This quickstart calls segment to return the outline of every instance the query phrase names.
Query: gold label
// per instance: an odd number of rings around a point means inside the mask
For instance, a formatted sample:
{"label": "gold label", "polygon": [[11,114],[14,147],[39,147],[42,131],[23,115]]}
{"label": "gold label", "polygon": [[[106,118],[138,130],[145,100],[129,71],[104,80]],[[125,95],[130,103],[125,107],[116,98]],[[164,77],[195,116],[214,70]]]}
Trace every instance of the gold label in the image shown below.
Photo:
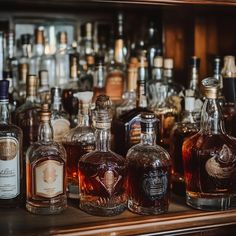
{"label": "gold label", "polygon": [[0,142],[0,160],[5,160],[5,161],[14,159],[17,154],[18,148],[18,144],[15,140],[10,138],[5,138],[7,139],[1,139]]}
{"label": "gold label", "polygon": [[59,119],[53,120],[51,121],[53,129],[53,131],[54,141],[58,142],[62,142],[62,140],[64,136],[70,129],[70,124],[68,120],[61,118],[63,119]]}
{"label": "gold label", "polygon": [[129,137],[129,145],[130,147],[140,142],[141,129],[141,125],[139,120],[135,120],[130,126]]}
{"label": "gold label", "polygon": [[118,77],[116,72],[113,76],[111,72],[110,76],[107,77],[106,91],[106,95],[110,97],[112,101],[113,100],[120,100],[122,96],[123,92],[123,87],[124,87],[122,74],[121,73]]}

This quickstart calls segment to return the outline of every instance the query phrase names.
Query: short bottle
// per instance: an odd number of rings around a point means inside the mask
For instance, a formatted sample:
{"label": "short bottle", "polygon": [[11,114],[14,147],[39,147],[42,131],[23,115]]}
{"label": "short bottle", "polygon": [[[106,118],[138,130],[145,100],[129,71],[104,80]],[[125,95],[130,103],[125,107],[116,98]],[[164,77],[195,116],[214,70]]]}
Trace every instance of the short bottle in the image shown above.
{"label": "short bottle", "polygon": [[84,155],[79,161],[78,170],[79,176],[80,198],[80,208],[89,214],[103,216],[109,216],[118,215],[126,209],[126,201],[125,184],[126,180],[125,165],[125,159],[119,155],[110,150],[110,139],[111,117],[112,119],[110,108],[106,107],[103,103],[107,99],[103,99],[103,95],[100,95],[96,101],[96,112],[95,116],[96,122],[95,130],[96,142],[96,147],[95,151]]}
{"label": "short bottle", "polygon": [[225,133],[224,124],[220,106],[218,100],[219,81],[213,78],[205,78],[202,82],[205,99],[201,115],[200,131],[196,134],[186,139],[183,144],[182,150],[186,188],[186,203],[194,208],[206,210],[226,210],[232,208],[235,203],[236,191],[236,141],[234,140]]}
{"label": "short bottle", "polygon": [[92,151],[95,149],[95,139],[94,130],[90,123],[89,108],[93,94],[92,92],[85,91],[87,92],[79,92],[73,95],[78,98],[80,107],[79,112],[78,119],[78,123],[76,127],[68,131],[64,136],[62,140],[63,146],[65,147],[67,154],[67,175],[68,193],[68,197],[74,199],[78,199],[79,197],[78,171],[78,162],[83,155]]}
{"label": "short bottle", "polygon": [[26,209],[31,213],[44,215],[49,214],[57,214],[65,210],[67,206],[66,185],[66,153],[64,147],[60,144],[53,141],[53,133],[50,118],[51,115],[48,104],[43,104],[39,115],[40,117],[40,123],[38,131],[38,141],[31,145],[27,151],[26,158],[26,174],[27,186]]}
{"label": "short bottle", "polygon": [[22,148],[22,140],[23,136],[22,131],[19,127],[14,125],[10,123],[10,114],[8,106],[9,103],[8,96],[9,81],[5,80],[0,80],[0,174],[0,207],[16,207],[22,205],[23,201],[24,184],[23,173],[24,169],[23,165]]}
{"label": "short bottle", "polygon": [[130,148],[126,156],[127,180],[127,189],[128,207],[132,212],[145,215],[161,214],[168,211],[170,196],[170,179],[171,171],[170,156],[166,150],[156,144],[156,136],[157,120],[154,113],[141,113],[141,142],[138,144]]}

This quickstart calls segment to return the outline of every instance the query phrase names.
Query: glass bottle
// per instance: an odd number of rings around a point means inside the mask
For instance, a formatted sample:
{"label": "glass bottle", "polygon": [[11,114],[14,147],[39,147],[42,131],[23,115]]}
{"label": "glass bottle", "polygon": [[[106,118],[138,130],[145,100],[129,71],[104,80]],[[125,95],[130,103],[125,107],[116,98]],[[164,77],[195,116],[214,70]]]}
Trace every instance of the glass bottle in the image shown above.
{"label": "glass bottle", "polygon": [[79,175],[80,197],[80,208],[90,214],[102,216],[111,216],[119,214],[125,210],[127,202],[126,200],[125,185],[126,178],[124,158],[110,150],[110,138],[111,120],[112,118],[110,110],[103,103],[103,97],[101,94],[96,101],[96,129],[95,133],[96,139],[96,150],[85,155],[79,160],[78,171]]}
{"label": "glass bottle", "polygon": [[20,206],[23,202],[24,183],[23,174],[23,170],[22,145],[22,140],[23,136],[22,131],[18,126],[11,124],[10,119],[10,114],[8,106],[9,103],[8,96],[9,81],[5,80],[0,80],[0,174],[0,207],[15,207]]}
{"label": "glass bottle", "polygon": [[186,139],[183,144],[182,150],[186,188],[186,203],[194,208],[206,210],[225,210],[231,208],[235,202],[236,186],[236,141],[234,140],[225,133],[224,124],[220,106],[218,102],[218,98],[219,82],[213,78],[205,78],[202,82],[205,99],[201,115],[200,131],[196,134]]}
{"label": "glass bottle", "polygon": [[194,104],[195,100],[194,97],[185,97],[184,99],[185,107],[180,121],[176,123],[171,132],[170,138],[170,142],[171,144],[169,150],[170,155],[172,160],[172,191],[177,194],[183,196],[185,196],[185,190],[184,173],[182,153],[182,149],[183,143],[186,139],[199,131],[199,124],[200,123],[195,120],[194,108]]}
{"label": "glass bottle", "polygon": [[27,83],[26,88],[26,99],[24,103],[19,107],[16,110],[14,123],[20,127],[23,131],[23,137],[24,135],[23,144],[23,153],[25,154],[26,151],[30,145],[37,141],[38,130],[39,120],[38,113],[40,109],[39,100],[37,96],[37,88],[38,80],[36,76],[34,75],[28,75],[26,83]]}
{"label": "glass bottle", "polygon": [[171,173],[170,156],[166,150],[156,144],[156,136],[157,120],[154,113],[144,113],[141,114],[141,142],[138,144],[130,148],[126,157],[127,179],[127,189],[128,207],[132,212],[145,215],[160,214],[168,211],[168,209],[170,198],[170,177]]}
{"label": "glass bottle", "polygon": [[69,198],[78,199],[79,197],[78,171],[78,162],[83,155],[92,151],[95,149],[95,139],[94,130],[90,124],[89,113],[89,107],[93,94],[92,92],[79,92],[73,95],[78,98],[81,107],[78,120],[78,125],[67,133],[65,135],[63,138],[63,146],[65,147],[67,154],[67,173],[68,195]]}
{"label": "glass bottle", "polygon": [[222,70],[223,82],[222,94],[224,97],[223,109],[224,121],[225,119],[226,132],[236,138],[236,76],[235,57],[233,56],[226,56],[224,59],[224,66]]}
{"label": "glass bottle", "polygon": [[50,101],[50,91],[49,82],[48,71],[46,70],[40,70],[39,73],[39,80],[38,95],[40,102],[40,103],[44,104],[42,103],[48,103],[46,102]]}
{"label": "glass bottle", "polygon": [[63,110],[61,102],[61,89],[56,87],[52,88],[51,89],[51,114],[52,112],[51,118],[51,122],[53,130],[53,140],[56,142],[62,142],[63,140],[64,135],[69,132],[70,128],[70,124],[68,114]]}
{"label": "glass bottle", "polygon": [[43,104],[39,114],[40,118],[40,122],[38,132],[38,140],[28,148],[26,156],[26,178],[27,186],[26,209],[30,212],[36,214],[58,214],[67,208],[66,185],[66,152],[62,145],[53,141],[53,133],[50,118],[51,115],[48,104]]}

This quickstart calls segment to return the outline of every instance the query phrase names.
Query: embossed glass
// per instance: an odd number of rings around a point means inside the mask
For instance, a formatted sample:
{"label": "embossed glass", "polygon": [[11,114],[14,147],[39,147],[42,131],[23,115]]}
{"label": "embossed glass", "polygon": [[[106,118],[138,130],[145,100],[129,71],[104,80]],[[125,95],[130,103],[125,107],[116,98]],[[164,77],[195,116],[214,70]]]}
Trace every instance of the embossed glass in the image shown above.
{"label": "embossed glass", "polygon": [[154,113],[141,113],[141,142],[138,144],[130,148],[126,156],[127,178],[127,189],[128,207],[132,212],[145,215],[149,215],[160,214],[168,211],[170,192],[170,172],[171,174],[170,156],[166,150],[156,144],[156,132],[157,120]]}
{"label": "embossed glass", "polygon": [[201,116],[200,131],[196,134],[190,137],[184,141],[182,149],[185,176],[186,190],[186,200],[187,204],[197,209],[210,210],[224,210],[232,208],[235,204],[236,188],[236,141],[225,133],[223,117],[222,116],[218,100],[219,85],[219,81],[213,78],[207,78],[202,81],[204,95],[206,98],[202,110]]}

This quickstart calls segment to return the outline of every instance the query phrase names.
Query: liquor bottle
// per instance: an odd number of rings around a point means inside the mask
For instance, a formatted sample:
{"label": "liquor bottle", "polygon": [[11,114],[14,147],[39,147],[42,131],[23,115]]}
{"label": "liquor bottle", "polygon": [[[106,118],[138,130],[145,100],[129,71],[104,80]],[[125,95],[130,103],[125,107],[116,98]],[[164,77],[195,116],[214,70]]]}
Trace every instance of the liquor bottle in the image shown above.
{"label": "liquor bottle", "polygon": [[35,29],[34,37],[34,41],[33,54],[29,61],[29,73],[30,75],[34,75],[38,76],[39,70],[40,70],[41,56],[43,55],[44,51],[44,29],[43,27],[39,27]]}
{"label": "liquor bottle", "polygon": [[125,189],[126,176],[124,158],[110,150],[110,138],[111,120],[112,118],[110,108],[103,103],[105,100],[101,94],[96,101],[96,129],[95,133],[96,139],[96,147],[95,151],[86,154],[80,158],[78,167],[80,194],[80,209],[92,215],[107,216],[111,216],[119,214],[125,210],[127,205]]}
{"label": "liquor bottle", "polygon": [[68,193],[68,197],[74,199],[79,198],[78,170],[78,162],[83,155],[92,151],[95,149],[95,137],[93,128],[91,126],[89,116],[89,107],[93,94],[92,92],[79,92],[74,94],[78,99],[81,106],[78,121],[78,125],[67,133],[65,135],[62,142],[65,149],[67,153],[67,175]]}
{"label": "liquor bottle", "polygon": [[27,186],[26,209],[30,212],[36,214],[57,214],[63,211],[67,207],[66,186],[66,152],[62,145],[53,141],[53,133],[50,118],[51,115],[48,104],[43,104],[39,114],[40,118],[40,122],[38,132],[38,140],[28,148],[26,156],[26,174]]}
{"label": "liquor bottle", "polygon": [[120,103],[122,99],[122,95],[124,91],[125,87],[125,76],[126,64],[125,56],[124,51],[125,53],[124,36],[124,16],[122,13],[118,13],[116,21],[115,43],[114,56],[114,63],[113,61],[109,64],[108,68],[108,72],[106,78],[105,90],[105,94],[110,97],[111,100],[116,104]]}
{"label": "liquor bottle", "polygon": [[125,93],[123,95],[123,101],[116,109],[116,117],[118,117],[123,114],[135,108],[136,106],[136,96],[137,78],[137,68],[135,64],[131,63],[130,63],[127,70],[128,74],[127,89]]}
{"label": "liquor bottle", "polygon": [[218,102],[218,98],[219,82],[213,78],[205,78],[202,82],[205,99],[201,115],[200,131],[196,134],[186,139],[183,144],[182,150],[186,188],[186,203],[194,208],[206,210],[225,210],[231,208],[233,205],[235,200],[236,186],[236,141],[234,140],[225,133],[224,124],[220,106]]}
{"label": "liquor bottle", "polygon": [[51,116],[51,122],[53,130],[53,140],[56,142],[62,142],[63,140],[64,135],[69,132],[70,128],[69,115],[63,110],[61,102],[61,89],[56,87],[53,88],[51,88],[51,111],[52,115]]}
{"label": "liquor bottle", "polygon": [[222,90],[223,84],[221,70],[222,70],[221,65],[221,58],[219,56],[215,56],[217,57],[214,57],[213,62],[213,77],[217,79],[219,81],[220,85],[220,90]]}
{"label": "liquor bottle", "polygon": [[226,128],[226,132],[230,135],[234,137],[236,137],[236,76],[235,57],[233,56],[226,56],[224,59],[224,66],[222,70],[223,82],[222,94],[224,97],[223,112],[225,123]]}
{"label": "liquor bottle", "polygon": [[119,155],[125,156],[129,148],[136,144],[140,142],[140,135],[141,131],[140,122],[140,116],[141,112],[149,111],[147,107],[146,87],[147,73],[147,65],[146,61],[142,59],[139,64],[138,71],[137,89],[136,106],[135,108],[123,114],[116,119],[113,120],[112,128],[114,135],[114,139],[115,149],[116,153],[121,154]]}
{"label": "liquor bottle", "polygon": [[11,124],[10,119],[10,115],[8,106],[9,102],[8,97],[8,93],[9,81],[5,80],[0,80],[0,174],[0,207],[13,207],[20,206],[23,202],[23,191],[24,186],[23,171],[22,146],[22,137],[23,139],[22,130],[17,126]]}
{"label": "liquor bottle", "polygon": [[182,147],[183,143],[186,139],[199,131],[199,124],[200,123],[195,120],[194,108],[194,104],[195,100],[194,97],[185,97],[184,99],[185,103],[185,107],[180,121],[176,123],[171,132],[170,139],[170,143],[171,143],[169,151],[172,161],[172,191],[177,194],[183,196],[185,196],[185,190],[184,173],[182,153]]}
{"label": "liquor bottle", "polygon": [[155,114],[145,112],[141,114],[141,142],[138,144],[130,148],[126,157],[127,179],[127,187],[128,209],[135,213],[146,215],[160,214],[168,211],[168,209],[170,198],[170,176],[171,172],[170,157],[166,150],[156,144],[156,137],[157,119],[155,118]]}
{"label": "liquor bottle", "polygon": [[58,46],[55,54],[56,66],[56,86],[63,88],[68,83],[69,79],[69,57],[67,41],[67,33],[65,32],[59,32],[58,35]]}
{"label": "liquor bottle", "polygon": [[50,101],[50,91],[49,82],[48,71],[46,70],[40,70],[39,73],[39,80],[38,95],[39,99],[42,104],[47,102]]}
{"label": "liquor bottle", "polygon": [[23,153],[24,155],[26,151],[30,145],[37,141],[38,128],[39,122],[38,116],[38,112],[40,109],[39,100],[37,96],[37,83],[38,85],[37,77],[34,75],[28,75],[26,83],[27,83],[26,89],[26,98],[25,102],[21,106],[16,109],[14,123],[20,127],[23,131],[23,137],[24,135],[23,144]]}

